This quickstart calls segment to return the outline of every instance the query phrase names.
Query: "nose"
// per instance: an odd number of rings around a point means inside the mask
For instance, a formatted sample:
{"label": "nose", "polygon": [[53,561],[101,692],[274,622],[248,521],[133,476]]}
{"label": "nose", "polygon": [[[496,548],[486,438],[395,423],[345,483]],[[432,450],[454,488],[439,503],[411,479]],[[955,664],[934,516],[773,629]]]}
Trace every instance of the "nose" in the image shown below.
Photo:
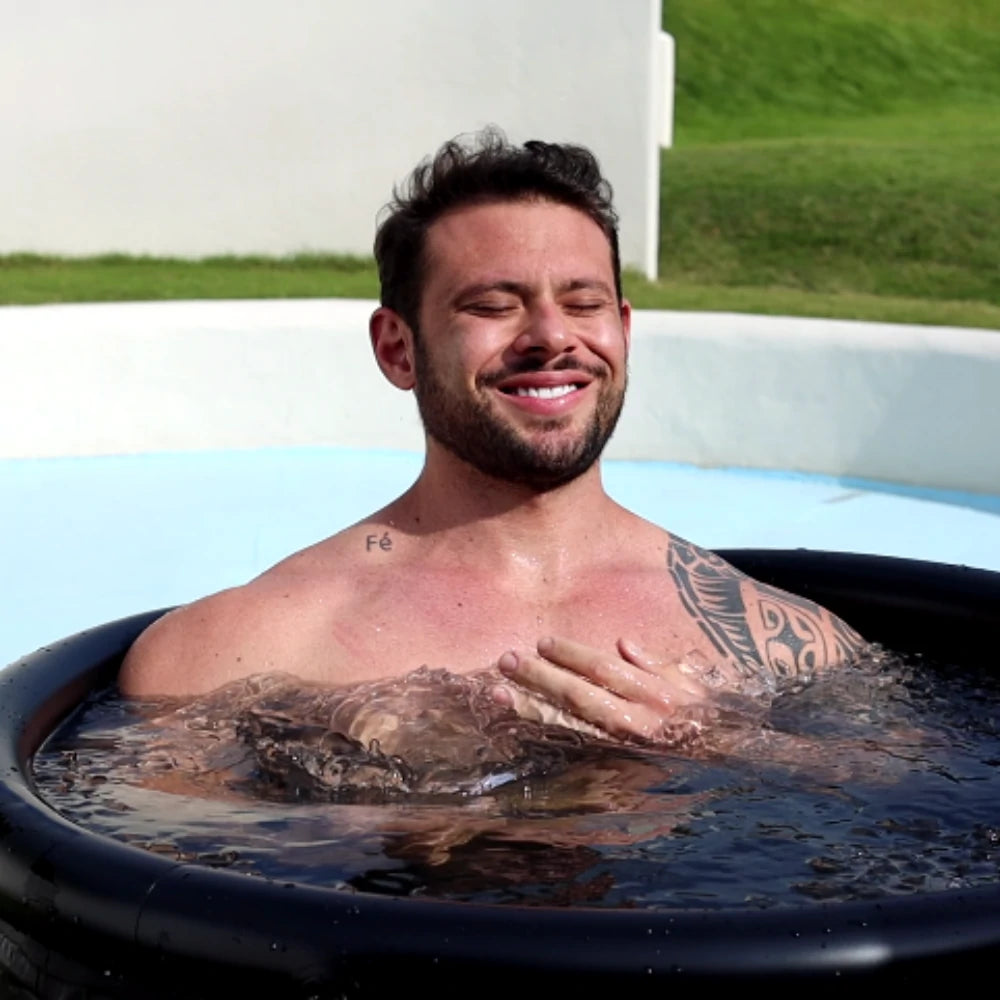
{"label": "nose", "polygon": [[527,311],[525,324],[513,344],[514,350],[521,354],[532,353],[560,354],[573,349],[573,337],[568,327],[566,318],[554,302],[536,301]]}

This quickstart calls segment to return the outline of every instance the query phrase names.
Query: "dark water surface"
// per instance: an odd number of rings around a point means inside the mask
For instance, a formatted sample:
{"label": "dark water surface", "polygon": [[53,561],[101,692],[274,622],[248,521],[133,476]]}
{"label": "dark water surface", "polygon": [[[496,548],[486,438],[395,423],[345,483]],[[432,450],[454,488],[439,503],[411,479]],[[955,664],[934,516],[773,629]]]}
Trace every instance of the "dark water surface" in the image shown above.
{"label": "dark water surface", "polygon": [[403,678],[338,691],[304,685],[282,674],[251,678],[191,703],[125,702],[110,691],[93,699],[49,740],[33,762],[40,795],[64,816],[92,831],[169,856],[272,878],[364,892],[515,904],[653,908],[768,907],[985,885],[1000,879],[1000,681],[990,675],[875,655],[861,664],[793,690],[723,703],[696,736],[682,726],[670,749],[626,746],[554,726],[520,720],[490,698],[491,676],[465,677],[423,669]]}

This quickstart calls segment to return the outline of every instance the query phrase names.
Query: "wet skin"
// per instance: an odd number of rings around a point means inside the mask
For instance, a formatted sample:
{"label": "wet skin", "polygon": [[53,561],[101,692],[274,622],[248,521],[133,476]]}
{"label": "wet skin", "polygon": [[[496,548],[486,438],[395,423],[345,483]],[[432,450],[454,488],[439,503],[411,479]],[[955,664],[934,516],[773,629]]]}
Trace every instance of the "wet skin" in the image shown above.
{"label": "wet skin", "polygon": [[394,387],[416,392],[427,430],[426,464],[414,486],[382,511],[281,563],[247,585],[204,599],[163,619],[140,638],[126,659],[119,683],[128,694],[198,694],[254,673],[283,670],[312,681],[340,685],[399,675],[423,665],[463,673],[497,666],[513,683],[498,687],[496,697],[526,715],[599,728],[616,736],[657,741],[685,713],[712,699],[714,692],[797,671],[824,669],[853,655],[861,639],[818,606],[755,583],[706,553],[618,506],[604,492],[595,458],[612,427],[625,389],[631,312],[616,296],[609,244],[597,224],[573,208],[539,200],[480,204],[447,213],[428,232],[418,332],[390,308],[376,309],[369,326],[376,362]]}

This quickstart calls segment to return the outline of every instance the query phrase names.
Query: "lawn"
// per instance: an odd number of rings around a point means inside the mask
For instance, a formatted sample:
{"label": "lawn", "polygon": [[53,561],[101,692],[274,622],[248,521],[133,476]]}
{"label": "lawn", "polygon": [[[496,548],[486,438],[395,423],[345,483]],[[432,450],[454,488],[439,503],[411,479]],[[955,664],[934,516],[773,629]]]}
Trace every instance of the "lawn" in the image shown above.
{"label": "lawn", "polygon": [[1000,327],[1000,6],[986,0],[666,0],[663,19],[678,41],[676,147],[664,153],[661,178],[660,278],[676,299],[735,309]]}

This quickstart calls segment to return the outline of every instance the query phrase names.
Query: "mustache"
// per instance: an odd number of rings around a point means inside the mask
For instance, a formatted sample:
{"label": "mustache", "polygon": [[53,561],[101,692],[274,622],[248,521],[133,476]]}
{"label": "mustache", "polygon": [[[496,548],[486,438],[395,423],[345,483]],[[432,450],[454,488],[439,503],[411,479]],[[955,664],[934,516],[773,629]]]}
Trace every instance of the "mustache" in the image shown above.
{"label": "mustache", "polygon": [[551,364],[539,358],[527,357],[502,369],[483,374],[476,381],[480,387],[493,387],[511,376],[544,371],[577,371],[597,379],[606,378],[609,372],[607,366],[585,364],[571,357],[564,357]]}

